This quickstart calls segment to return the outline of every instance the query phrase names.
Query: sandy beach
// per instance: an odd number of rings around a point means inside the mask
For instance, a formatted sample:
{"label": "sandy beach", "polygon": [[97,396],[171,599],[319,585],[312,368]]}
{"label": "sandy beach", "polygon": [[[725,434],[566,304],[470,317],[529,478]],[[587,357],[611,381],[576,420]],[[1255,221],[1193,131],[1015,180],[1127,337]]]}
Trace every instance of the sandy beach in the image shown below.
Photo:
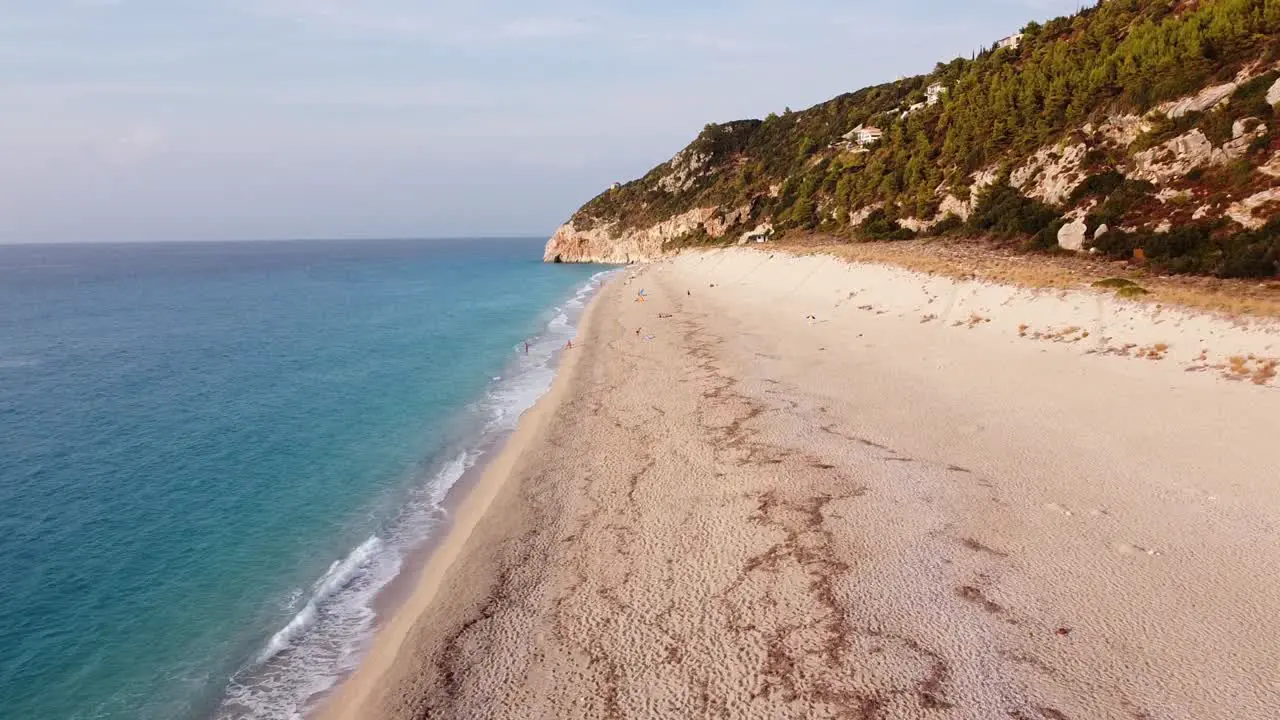
{"label": "sandy beach", "polygon": [[323,708],[324,719],[479,718],[1013,718],[1021,720],[1275,718],[1280,702],[1280,389],[1275,380],[1280,330],[1272,320],[1239,321],[1127,301],[1095,289],[1035,291],[819,257],[723,249],[623,270],[594,299],[555,382],[462,503],[412,596],[380,632],[364,665]]}

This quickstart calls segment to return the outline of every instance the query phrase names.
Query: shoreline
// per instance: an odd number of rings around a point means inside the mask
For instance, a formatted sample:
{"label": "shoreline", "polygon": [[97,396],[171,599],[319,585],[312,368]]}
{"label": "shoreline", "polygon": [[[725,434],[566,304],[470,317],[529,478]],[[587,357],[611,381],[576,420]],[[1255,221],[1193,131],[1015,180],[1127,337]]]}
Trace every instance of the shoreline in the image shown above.
{"label": "shoreline", "polygon": [[[408,478],[409,486],[385,520],[361,543],[341,556],[303,598],[288,621],[278,628],[252,662],[242,666],[207,711],[209,717],[243,717],[283,713],[314,717],[361,666],[366,652],[401,606],[411,598],[422,569],[450,530],[456,511],[519,425],[520,416],[550,390],[564,357],[563,344],[577,333],[587,305],[613,271],[594,267],[561,297],[551,299],[531,325],[527,337],[513,339],[509,358],[494,371],[480,393],[453,412],[430,464],[419,464]],[[332,664],[310,663],[317,653],[332,650]],[[343,625],[350,615],[356,619]]]}
{"label": "shoreline", "polygon": [[[575,352],[561,350],[553,362],[555,375],[550,388],[519,419],[515,429],[504,437],[496,438],[488,449],[497,452],[486,459],[485,454],[452,488],[445,505],[450,514],[443,533],[405,559],[407,569],[400,597],[384,607],[392,611],[389,618],[376,629],[373,641],[356,671],[342,680],[306,716],[320,720],[334,720],[358,716],[390,669],[414,625],[436,597],[445,575],[498,493],[509,479],[514,464],[528,447],[537,441],[549,418],[555,411],[578,364],[579,354],[575,346]],[[588,299],[576,326],[575,340],[589,332],[598,300],[612,282],[607,275]]]}
{"label": "shoreline", "polygon": [[1280,327],[1137,303],[1094,290],[1037,290],[818,257],[732,249],[685,254],[629,270],[592,297],[567,364],[459,509],[459,521],[430,561],[412,598],[380,633],[367,660],[318,717],[382,720],[428,717],[577,718],[634,716],[844,717],[1143,717],[1267,718],[1268,668],[1279,662],[1280,602],[1266,579],[1280,575],[1280,488],[1268,480],[1280,457],[1272,437],[1280,406],[1274,374]]}

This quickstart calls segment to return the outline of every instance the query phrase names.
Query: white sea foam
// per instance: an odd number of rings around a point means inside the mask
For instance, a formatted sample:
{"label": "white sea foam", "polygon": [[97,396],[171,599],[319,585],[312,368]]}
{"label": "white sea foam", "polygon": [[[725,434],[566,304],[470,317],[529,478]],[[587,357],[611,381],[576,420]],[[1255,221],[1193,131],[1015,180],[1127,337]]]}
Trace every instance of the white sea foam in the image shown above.
{"label": "white sea foam", "polygon": [[294,639],[313,625],[318,615],[320,605],[345,588],[371,565],[376,563],[378,554],[384,551],[384,543],[378,536],[371,536],[342,560],[334,562],[324,576],[315,584],[306,604],[285,627],[274,635],[258,658],[259,663],[266,662],[291,645]]}
{"label": "white sea foam", "polygon": [[307,593],[298,592],[287,602],[290,610],[305,602],[259,653],[254,664],[233,676],[217,715],[218,719],[300,720],[312,702],[357,666],[376,625],[375,599],[399,573],[406,555],[431,537],[445,515],[443,505],[452,487],[482,458],[482,449],[514,428],[519,418],[549,389],[554,378],[554,360],[567,339],[576,333],[575,323],[587,299],[613,270],[595,274],[562,306],[554,309],[544,332],[528,340],[528,352],[521,342],[511,368],[493,381],[487,393],[470,408],[483,427],[472,439],[472,444],[438,467],[410,497],[394,521],[332,565]]}
{"label": "white sea foam", "polygon": [[426,486],[429,512],[433,512],[441,506],[448,493],[463,476],[467,470],[474,466],[480,456],[479,451],[468,451],[460,454],[444,466],[437,474],[434,481]]}

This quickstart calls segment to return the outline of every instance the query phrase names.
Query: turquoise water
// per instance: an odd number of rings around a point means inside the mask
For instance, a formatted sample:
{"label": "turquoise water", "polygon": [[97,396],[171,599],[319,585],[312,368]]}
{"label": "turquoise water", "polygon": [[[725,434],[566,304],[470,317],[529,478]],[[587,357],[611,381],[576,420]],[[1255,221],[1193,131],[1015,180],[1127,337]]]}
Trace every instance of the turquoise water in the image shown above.
{"label": "turquoise water", "polygon": [[550,383],[554,353],[565,342],[597,267],[541,264],[541,240],[476,240],[45,246],[0,246],[0,590],[0,716],[18,718],[291,718],[356,664],[374,623],[373,598],[400,569],[404,556],[446,518],[439,502],[464,469],[482,459],[479,447],[503,433]]}

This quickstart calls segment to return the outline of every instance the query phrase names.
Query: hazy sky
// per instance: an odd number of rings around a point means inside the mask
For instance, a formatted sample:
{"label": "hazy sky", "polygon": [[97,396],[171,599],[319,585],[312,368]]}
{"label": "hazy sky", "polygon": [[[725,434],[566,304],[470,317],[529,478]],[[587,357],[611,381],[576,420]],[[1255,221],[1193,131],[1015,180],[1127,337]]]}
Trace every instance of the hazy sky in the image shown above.
{"label": "hazy sky", "polygon": [[1026,23],[1075,11],[1083,0],[523,0],[5,0],[0,4],[0,241],[212,239],[547,234],[575,208],[612,181],[634,178],[684,146],[704,124],[807,106],[860,87],[931,69],[935,62],[967,54]]}

